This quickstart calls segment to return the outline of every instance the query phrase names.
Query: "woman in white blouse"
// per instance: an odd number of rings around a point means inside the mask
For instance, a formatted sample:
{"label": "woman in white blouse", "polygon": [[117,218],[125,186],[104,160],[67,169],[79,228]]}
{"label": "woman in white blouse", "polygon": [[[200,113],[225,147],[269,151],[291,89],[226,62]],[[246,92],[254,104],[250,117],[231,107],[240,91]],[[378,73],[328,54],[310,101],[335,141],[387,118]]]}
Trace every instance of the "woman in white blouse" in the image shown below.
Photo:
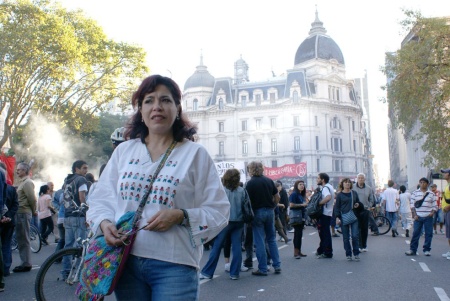
{"label": "woman in white blouse", "polygon": [[[107,244],[121,246],[123,238],[114,224],[125,212],[136,210],[144,194],[151,189],[138,227],[145,226],[144,231],[137,232],[136,238],[124,272],[115,291],[117,300],[198,300],[198,273],[199,263],[202,256],[202,244],[214,238],[227,224],[229,217],[230,205],[211,157],[201,145],[192,142],[195,129],[182,113],[180,88],[172,79],[158,75],[152,75],[144,80],[132,97],[132,104],[136,111],[129,121],[125,135],[128,140],[117,147],[102,174],[95,189],[90,197],[90,208],[86,216],[94,231],[99,228],[103,231]],[[162,158],[173,141],[177,142],[153,184],[150,188],[150,181]]]}

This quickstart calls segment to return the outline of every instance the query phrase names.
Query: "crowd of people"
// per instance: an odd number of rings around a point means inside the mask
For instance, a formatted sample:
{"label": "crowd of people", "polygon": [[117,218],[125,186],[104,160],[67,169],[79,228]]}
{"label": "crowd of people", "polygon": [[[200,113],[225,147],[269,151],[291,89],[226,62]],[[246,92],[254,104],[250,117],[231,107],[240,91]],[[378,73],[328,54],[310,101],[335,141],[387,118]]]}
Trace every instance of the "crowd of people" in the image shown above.
{"label": "crowd of people", "polygon": [[[116,227],[116,223],[127,211],[135,211],[141,218],[136,221],[142,231],[136,232],[133,248],[115,292],[117,300],[146,300],[146,296],[152,296],[152,300],[198,300],[199,279],[212,279],[220,257],[221,249],[225,249],[225,270],[229,272],[231,280],[238,280],[241,273],[253,268],[253,253],[259,264],[251,273],[256,276],[267,276],[272,269],[276,275],[282,272],[276,232],[285,243],[289,243],[288,233],[293,232],[293,255],[296,260],[308,256],[301,250],[304,226],[313,225],[317,228],[320,241],[315,253],[316,259],[333,259],[333,240],[335,227],[341,227],[346,259],[360,261],[359,253],[368,251],[367,240],[370,228],[372,235],[378,235],[378,228],[371,211],[378,206],[383,208],[392,226],[392,237],[398,236],[397,223],[399,215],[407,238],[413,223],[411,246],[405,255],[416,256],[421,233],[425,233],[424,254],[429,256],[433,234],[437,234],[436,223],[441,233],[445,233],[450,243],[450,196],[449,185],[445,189],[441,199],[434,185],[429,188],[428,179],[422,177],[416,190],[409,194],[403,185],[398,192],[393,181],[388,181],[388,188],[378,197],[366,183],[364,174],[358,174],[355,182],[348,178],[342,179],[336,191],[330,183],[330,177],[325,173],[318,173],[316,191],[307,190],[305,181],[299,180],[287,192],[280,181],[275,182],[264,175],[264,167],[261,162],[251,161],[246,168],[251,178],[243,185],[239,170],[229,169],[220,180],[213,161],[204,147],[194,142],[195,127],[182,112],[180,88],[172,79],[154,74],[145,79],[133,95],[132,102],[135,112],[125,127],[117,130],[111,136],[115,149],[108,163],[101,168],[98,183],[88,171],[88,164],[82,160],[76,160],[61,189],[54,191],[53,183],[49,182],[41,186],[36,198],[34,183],[30,178],[30,166],[22,162],[16,166],[17,187],[6,183],[6,166],[0,162],[0,232],[1,236],[0,273],[0,292],[5,288],[4,277],[9,275],[12,263],[11,238],[15,230],[21,263],[12,269],[14,273],[29,272],[32,267],[30,245],[30,224],[39,219],[42,242],[47,246],[49,234],[53,233],[57,244],[56,251],[76,245],[79,238],[86,238],[88,229],[104,235],[109,246],[122,246],[128,237]],[[322,208],[320,215],[311,219],[306,212],[313,195],[320,196],[318,203]],[[212,249],[205,267],[199,267],[204,245],[213,240]],[[242,207],[243,202],[250,202],[254,219],[249,223],[244,223]],[[63,258],[63,278],[70,268],[70,258]],[[441,170],[446,180],[450,183],[450,169]],[[442,256],[450,260],[450,251]]]}

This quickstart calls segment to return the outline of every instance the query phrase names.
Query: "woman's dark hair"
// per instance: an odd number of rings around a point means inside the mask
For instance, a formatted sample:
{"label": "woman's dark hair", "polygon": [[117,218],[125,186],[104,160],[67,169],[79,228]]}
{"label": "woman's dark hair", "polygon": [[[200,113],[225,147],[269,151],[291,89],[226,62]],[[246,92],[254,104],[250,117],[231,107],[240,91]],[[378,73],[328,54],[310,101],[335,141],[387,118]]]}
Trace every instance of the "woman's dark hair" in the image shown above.
{"label": "woman's dark hair", "polygon": [[141,138],[142,143],[145,143],[145,139],[149,133],[149,131],[143,120],[142,114],[139,109],[141,108],[145,95],[154,92],[159,84],[167,87],[171,94],[179,111],[179,118],[176,118],[172,126],[173,136],[177,142],[181,142],[185,138],[194,141],[194,136],[196,133],[196,127],[183,115],[182,110],[181,101],[182,95],[179,86],[172,79],[158,75],[153,75],[144,79],[140,85],[137,91],[134,92],[132,98],[132,106],[136,111],[129,120],[126,126],[126,130],[124,136],[127,139]]}
{"label": "woman's dark hair", "polygon": [[238,187],[240,186],[240,173],[238,169],[228,169],[225,173],[222,179],[223,179],[223,185],[230,190],[234,190]]}
{"label": "woman's dark hair", "polygon": [[344,178],[344,180],[343,178],[339,184],[339,190],[342,191],[344,190],[343,183],[345,182],[349,182],[351,184],[350,189],[351,190],[353,186],[353,182],[348,178]]}
{"label": "woman's dark hair", "polygon": [[39,196],[41,196],[45,194],[49,191],[49,186],[47,185],[43,185],[40,187]]}
{"label": "woman's dark hair", "polygon": [[295,192],[299,194],[304,197],[306,196],[306,188],[304,185],[304,188],[301,192],[298,188],[298,184],[301,183],[305,184],[306,183],[302,180],[297,180],[294,185],[294,192]]}
{"label": "woman's dark hair", "polygon": [[88,182],[94,183],[95,181],[94,175],[91,173],[86,173],[85,177]]}
{"label": "woman's dark hair", "polygon": [[399,189],[400,189],[401,193],[405,193],[406,191],[406,187],[403,185],[401,185]]}

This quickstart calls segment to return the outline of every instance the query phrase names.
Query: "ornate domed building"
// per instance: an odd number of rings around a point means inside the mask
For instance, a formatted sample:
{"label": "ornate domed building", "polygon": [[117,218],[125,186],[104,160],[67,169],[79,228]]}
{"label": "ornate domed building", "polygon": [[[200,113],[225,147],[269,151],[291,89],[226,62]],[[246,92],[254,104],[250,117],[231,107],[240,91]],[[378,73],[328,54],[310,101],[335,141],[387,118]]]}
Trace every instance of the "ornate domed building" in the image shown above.
{"label": "ornate domed building", "polygon": [[191,120],[198,124],[198,142],[205,146],[215,162],[244,162],[244,165],[255,160],[263,162],[266,168],[267,175],[273,179],[280,179],[285,185],[292,185],[294,181],[300,178],[304,179],[309,187],[315,186],[318,172],[325,172],[329,174],[331,183],[336,187],[342,177],[355,178],[358,173],[362,172],[366,174],[371,185],[373,182],[370,149],[369,112],[367,92],[367,78],[357,79],[346,79],[345,74],[345,64],[344,57],[337,43],[328,35],[316,11],[316,16],[309,32],[309,36],[300,44],[295,55],[293,68],[286,71],[285,75],[264,81],[249,81],[249,66],[242,57],[234,63],[234,77],[214,78],[203,64],[203,57],[193,75],[187,80],[184,87],[183,108]]}

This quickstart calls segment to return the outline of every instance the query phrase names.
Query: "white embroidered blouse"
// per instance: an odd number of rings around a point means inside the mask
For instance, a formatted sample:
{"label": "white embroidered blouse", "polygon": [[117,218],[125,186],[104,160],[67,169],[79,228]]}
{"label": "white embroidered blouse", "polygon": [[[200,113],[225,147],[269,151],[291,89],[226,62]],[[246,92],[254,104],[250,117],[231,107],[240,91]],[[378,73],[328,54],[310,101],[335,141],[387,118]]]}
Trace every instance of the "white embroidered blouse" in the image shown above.
{"label": "white embroidered blouse", "polygon": [[[186,209],[189,216],[189,227],[175,225],[166,232],[139,231],[131,253],[137,256],[193,266],[198,269],[203,250],[202,244],[216,236],[227,225],[229,218],[230,205],[212,159],[207,152],[201,145],[186,140],[178,143],[170,155],[155,181],[151,192],[147,200],[139,226],[143,226],[150,217],[160,210],[169,209]],[[138,138],[120,144],[115,150],[104,170],[99,180],[96,188],[89,197],[89,203],[90,207],[87,213],[87,219],[91,226],[93,231],[97,231],[100,222],[106,219],[115,222],[126,212],[136,210],[142,197],[149,188],[150,181],[162,157],[155,162],[152,162],[146,146]]]}

